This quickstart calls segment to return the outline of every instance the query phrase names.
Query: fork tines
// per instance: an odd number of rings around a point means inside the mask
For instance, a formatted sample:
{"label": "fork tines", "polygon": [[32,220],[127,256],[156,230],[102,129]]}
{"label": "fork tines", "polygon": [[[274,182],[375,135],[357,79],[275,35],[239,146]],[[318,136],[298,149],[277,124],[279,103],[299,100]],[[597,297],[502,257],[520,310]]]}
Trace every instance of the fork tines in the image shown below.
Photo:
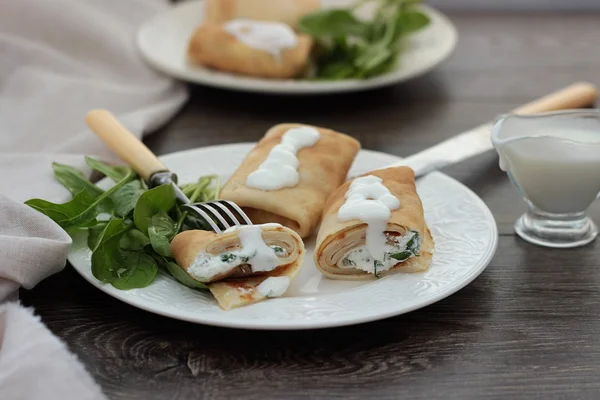
{"label": "fork tines", "polygon": [[190,204],[182,206],[190,213],[193,213],[195,218],[205,221],[214,232],[219,233],[233,226],[248,225],[252,225],[251,221],[238,205],[230,201],[221,200],[203,203]]}

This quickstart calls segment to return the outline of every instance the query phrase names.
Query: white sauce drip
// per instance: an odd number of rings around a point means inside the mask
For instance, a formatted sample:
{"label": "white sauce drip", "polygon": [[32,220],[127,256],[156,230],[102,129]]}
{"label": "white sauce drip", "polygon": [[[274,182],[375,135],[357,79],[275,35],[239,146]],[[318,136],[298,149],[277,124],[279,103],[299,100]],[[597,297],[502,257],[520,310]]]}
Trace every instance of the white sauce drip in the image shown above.
{"label": "white sauce drip", "polygon": [[238,40],[249,47],[270,53],[276,58],[279,59],[282,50],[289,48],[293,48],[297,46],[297,37],[292,28],[285,24],[278,22],[258,21],[246,19],[235,19],[224,24],[224,29]]}
{"label": "white sauce drip", "polygon": [[400,202],[382,183],[382,179],[375,176],[369,175],[354,180],[345,196],[346,201],[340,208],[338,212],[338,218],[342,221],[346,221],[354,219],[358,219],[367,224],[366,239],[366,248],[368,252],[374,260],[383,261],[386,250],[386,238],[384,233],[392,211],[400,208]]}
{"label": "white sauce drip", "polygon": [[320,137],[319,131],[312,127],[301,127],[289,129],[282,137],[281,143],[275,146],[270,152],[266,160],[246,178],[246,186],[261,190],[270,191],[279,190],[286,187],[293,187],[297,185],[300,179],[298,172],[299,163],[297,154],[301,149],[314,146],[318,141]]}
{"label": "white sauce drip", "polygon": [[286,276],[282,276],[280,277],[269,277],[264,281],[256,288],[259,293],[266,297],[277,297],[281,296],[285,293],[288,288],[290,284],[290,278]]}
{"label": "white sauce drip", "polygon": [[279,227],[282,225],[276,224],[266,224],[260,225],[241,226],[229,229],[224,232],[230,232],[235,230],[239,231],[240,249],[225,252],[218,255],[214,255],[203,252],[198,255],[187,271],[191,276],[200,281],[206,282],[217,276],[227,272],[240,265],[245,264],[250,265],[253,272],[267,272],[275,269],[283,263],[276,253],[275,246],[267,246],[262,237],[262,226],[275,226]]}

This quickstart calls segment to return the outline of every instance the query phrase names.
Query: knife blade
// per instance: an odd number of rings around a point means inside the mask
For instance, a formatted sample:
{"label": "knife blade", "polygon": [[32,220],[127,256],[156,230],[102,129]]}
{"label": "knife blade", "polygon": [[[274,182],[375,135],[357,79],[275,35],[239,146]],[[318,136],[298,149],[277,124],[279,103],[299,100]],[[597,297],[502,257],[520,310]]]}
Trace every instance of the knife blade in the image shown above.
{"label": "knife blade", "polygon": [[[417,177],[423,176],[430,172],[462,161],[485,152],[493,148],[490,135],[494,122],[488,122],[473,129],[466,131],[418,153],[405,158],[401,161],[393,164],[388,167],[407,166],[412,167]],[[519,107],[511,112],[518,114],[529,114],[587,107],[593,104],[596,100],[598,93],[597,89],[593,84],[585,82],[578,82]]]}

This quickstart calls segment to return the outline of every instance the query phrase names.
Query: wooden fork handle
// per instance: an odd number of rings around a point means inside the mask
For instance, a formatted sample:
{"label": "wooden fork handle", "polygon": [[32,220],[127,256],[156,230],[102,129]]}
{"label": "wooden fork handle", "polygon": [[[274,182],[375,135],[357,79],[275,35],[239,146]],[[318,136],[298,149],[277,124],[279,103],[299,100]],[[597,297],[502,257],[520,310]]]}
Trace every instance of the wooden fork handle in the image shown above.
{"label": "wooden fork handle", "polygon": [[112,113],[106,110],[92,110],[86,114],[85,120],[88,127],[124,161],[147,182],[154,173],[168,170],[158,159],[155,154],[151,151],[135,136],[120,123]]}

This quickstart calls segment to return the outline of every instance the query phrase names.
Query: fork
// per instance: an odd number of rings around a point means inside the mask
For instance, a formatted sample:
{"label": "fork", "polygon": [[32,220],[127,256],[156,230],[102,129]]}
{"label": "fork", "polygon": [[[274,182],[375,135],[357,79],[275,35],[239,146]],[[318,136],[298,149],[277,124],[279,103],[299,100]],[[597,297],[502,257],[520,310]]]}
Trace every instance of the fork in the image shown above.
{"label": "fork", "polygon": [[133,169],[141,177],[146,181],[149,187],[154,187],[170,183],[174,189],[177,201],[182,204],[182,209],[187,213],[186,224],[194,228],[205,229],[207,223],[215,233],[220,233],[230,228],[245,225],[252,225],[252,221],[237,204],[231,201],[221,200],[199,203],[191,203],[190,199],[185,195],[177,185],[177,176],[172,172],[135,136],[120,123],[112,113],[106,110],[93,110],[87,113],[85,120],[88,126],[105,144]]}

